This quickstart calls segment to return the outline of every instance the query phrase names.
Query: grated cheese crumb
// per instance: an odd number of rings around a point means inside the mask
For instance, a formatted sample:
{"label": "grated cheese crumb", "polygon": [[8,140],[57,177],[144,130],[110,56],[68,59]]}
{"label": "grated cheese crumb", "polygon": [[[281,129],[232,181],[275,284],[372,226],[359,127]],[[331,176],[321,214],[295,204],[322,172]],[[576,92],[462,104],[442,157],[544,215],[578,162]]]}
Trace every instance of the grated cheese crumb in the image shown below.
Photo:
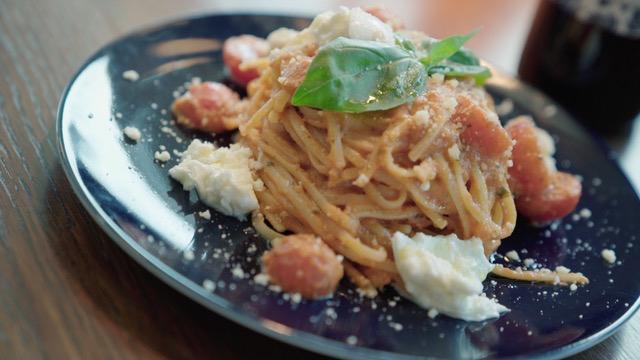
{"label": "grated cheese crumb", "polygon": [[326,316],[335,320],[338,316],[336,312],[333,308],[328,308],[325,310]]}
{"label": "grated cheese crumb", "polygon": [[531,258],[525,258],[523,262],[526,267],[530,267],[531,266],[534,264],[535,264],[535,260]]}
{"label": "grated cheese crumb", "polygon": [[215,291],[216,286],[214,282],[213,281],[209,279],[205,279],[203,282],[203,286],[207,291],[211,292]]}
{"label": "grated cheese crumb", "polygon": [[139,78],[140,77],[138,72],[134,70],[127,70],[122,73],[122,77],[126,80],[128,80],[134,82],[138,80]]}
{"label": "grated cheese crumb", "polygon": [[244,278],[245,273],[244,272],[240,265],[236,265],[231,271],[233,276],[240,279]]}
{"label": "grated cheese crumb", "polygon": [[162,162],[166,162],[170,160],[171,156],[169,152],[167,151],[156,151],[154,155],[154,158],[159,161]]}
{"label": "grated cheese crumb", "polygon": [[194,259],[195,257],[195,256],[194,252],[190,250],[185,250],[183,254],[184,259],[190,261]]}
{"label": "grated cheese crumb", "polygon": [[370,182],[370,178],[363,174],[360,174],[357,179],[353,182],[353,184],[359,187],[363,187]]}
{"label": "grated cheese crumb", "polygon": [[198,212],[198,215],[203,218],[209,220],[211,219],[211,215],[210,210],[205,210],[207,211]]}
{"label": "grated cheese crumb", "polygon": [[352,335],[351,335],[346,338],[346,343],[350,345],[356,345],[358,340],[356,336]]}
{"label": "grated cheese crumb", "polygon": [[601,255],[605,261],[606,259],[606,261],[611,264],[615,263],[616,259],[616,255],[614,251],[610,249],[603,249],[601,253]]}
{"label": "grated cheese crumb", "polygon": [[433,319],[438,316],[439,313],[437,309],[433,308],[431,308],[428,312],[428,317],[432,319]]}
{"label": "grated cheese crumb", "polygon": [[296,304],[301,302],[302,298],[300,293],[295,293],[291,295],[291,301]]}
{"label": "grated cheese crumb", "polygon": [[577,285],[574,283],[573,282],[570,286],[570,289],[572,292],[577,290]]}
{"label": "grated cheese crumb", "polygon": [[518,253],[516,250],[512,250],[508,252],[504,255],[509,259],[515,261],[520,261],[520,258]]}
{"label": "grated cheese crumb", "polygon": [[586,219],[591,217],[592,213],[590,209],[586,208],[584,208],[580,210],[579,215],[584,218]]}
{"label": "grated cheese crumb", "polygon": [[555,269],[556,272],[558,273],[565,274],[570,273],[571,270],[568,268],[564,266],[557,266]]}
{"label": "grated cheese crumb", "polygon": [[123,129],[124,134],[131,140],[137,142],[141,137],[141,132],[135,127],[130,127],[128,126]]}
{"label": "grated cheese crumb", "polygon": [[255,275],[253,279],[256,284],[264,286],[267,286],[269,282],[269,277],[267,274],[263,273],[258,273],[260,274]]}

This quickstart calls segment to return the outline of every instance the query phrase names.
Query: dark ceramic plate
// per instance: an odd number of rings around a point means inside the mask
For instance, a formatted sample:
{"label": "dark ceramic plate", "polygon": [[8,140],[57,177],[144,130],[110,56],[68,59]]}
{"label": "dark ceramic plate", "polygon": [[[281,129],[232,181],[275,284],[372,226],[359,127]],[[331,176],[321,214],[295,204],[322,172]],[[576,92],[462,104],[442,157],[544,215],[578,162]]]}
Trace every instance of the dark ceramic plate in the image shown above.
{"label": "dark ceramic plate", "polygon": [[[441,316],[430,320],[425,311],[399,297],[391,288],[375,300],[362,300],[345,281],[332,299],[294,303],[252,281],[265,242],[256,236],[249,223],[216,214],[208,221],[196,214],[206,208],[167,176],[167,170],[178,162],[175,154],[165,166],[154,161],[154,153],[161,145],[182,151],[193,137],[207,137],[167,123],[173,93],[193,77],[220,81],[225,78],[220,49],[224,39],[232,35],[248,33],[264,36],[280,26],[299,28],[307,25],[307,19],[280,16],[250,15],[214,15],[184,20],[138,32],[106,46],[86,62],[64,92],[58,115],[58,139],[62,161],[71,185],[89,213],[118,244],[144,267],[189,297],[221,315],[268,336],[314,351],[343,358],[500,358],[518,356],[559,358],[584,350],[612,334],[638,308],[640,261],[640,245],[636,244],[640,202],[625,177],[600,144],[544,96],[515,80],[495,75],[488,88],[499,103],[508,98],[515,105],[506,117],[529,113],[556,138],[558,167],[583,176],[584,195],[577,209],[589,209],[592,215],[588,218],[575,214],[549,227],[537,228],[520,221],[514,234],[504,242],[501,253],[513,248],[551,268],[560,264],[585,273],[592,283],[573,292],[568,288],[492,279],[485,281],[487,295],[495,295],[512,311],[493,321],[469,323]],[[122,128],[132,125],[142,130],[143,140],[136,144],[123,138]],[[612,266],[604,262],[599,252],[606,247],[616,250],[619,261]],[[135,83],[124,79],[121,73],[132,68],[142,76]],[[223,144],[229,142],[229,136],[214,139]]]}

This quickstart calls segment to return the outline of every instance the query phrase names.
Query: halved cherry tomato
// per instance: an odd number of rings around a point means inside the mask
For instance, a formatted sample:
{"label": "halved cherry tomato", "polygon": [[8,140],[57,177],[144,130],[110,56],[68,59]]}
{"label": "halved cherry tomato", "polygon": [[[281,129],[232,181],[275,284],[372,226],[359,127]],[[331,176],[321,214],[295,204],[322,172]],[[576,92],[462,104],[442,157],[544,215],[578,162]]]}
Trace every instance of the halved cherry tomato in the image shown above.
{"label": "halved cherry tomato", "polygon": [[172,111],[176,116],[178,123],[188,127],[204,131],[215,132],[222,132],[234,129],[238,127],[239,123],[238,117],[241,103],[239,96],[225,85],[213,82],[205,82],[198,84],[193,84],[185,94],[179,98],[175,100],[172,106]]}
{"label": "halved cherry tomato", "polygon": [[246,85],[252,80],[259,76],[258,70],[254,69],[240,70],[240,64],[265,56],[269,53],[270,47],[269,43],[265,40],[251,35],[242,35],[228,38],[224,43],[223,48],[223,60],[235,81],[242,85]]}
{"label": "halved cherry tomato", "polygon": [[280,286],[285,292],[298,293],[307,298],[320,298],[331,294],[336,288],[344,272],[343,265],[334,252],[318,237],[308,234],[296,234],[281,238],[272,249],[266,252],[262,258],[263,270],[268,274],[271,281]]}

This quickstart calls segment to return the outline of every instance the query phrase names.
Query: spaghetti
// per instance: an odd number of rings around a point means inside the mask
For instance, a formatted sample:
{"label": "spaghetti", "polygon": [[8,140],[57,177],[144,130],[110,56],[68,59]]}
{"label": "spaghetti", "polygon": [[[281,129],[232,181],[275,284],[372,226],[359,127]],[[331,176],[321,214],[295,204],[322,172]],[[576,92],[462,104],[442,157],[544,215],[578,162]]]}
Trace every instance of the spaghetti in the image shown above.
{"label": "spaghetti", "polygon": [[[225,102],[231,90],[213,82],[195,86],[172,107],[181,123],[205,130],[239,128],[238,143],[249,149],[253,158],[250,165],[258,207],[252,214],[254,228],[274,245],[262,266],[290,289],[315,297],[331,293],[344,273],[368,296],[374,296],[380,288],[392,282],[400,289],[408,289],[406,258],[395,257],[400,245],[421,243],[425,248],[436,243],[424,240],[424,235],[456,235],[455,239],[472,239],[461,249],[449,248],[447,255],[471,256],[472,252],[484,261],[475,261],[482,279],[492,269],[494,274],[511,279],[562,284],[585,284],[589,280],[580,273],[514,269],[490,264],[484,256],[491,255],[514,230],[517,207],[532,220],[546,221],[564,216],[575,208],[581,193],[579,181],[572,175],[556,171],[552,157],[554,149],[548,135],[527,118],[514,119],[503,129],[494,110],[493,100],[479,84],[489,75],[473,55],[461,50],[443,60],[438,58],[434,40],[418,32],[393,33],[391,28],[357,8],[319,15],[310,27],[300,32],[280,28],[269,36],[270,43],[248,35],[231,38],[225,43],[225,62],[236,81],[247,85],[247,99]],[[457,49],[473,34],[441,40]],[[375,84],[368,92],[359,92],[357,78]],[[488,302],[484,310],[502,311]],[[349,81],[325,84],[343,76]],[[403,233],[423,240],[401,239]],[[412,277],[422,287],[424,278]],[[427,56],[414,50],[422,46]],[[225,95],[211,100],[214,93]],[[432,285],[441,283],[434,276]],[[347,35],[357,36],[352,42]],[[377,107],[368,108],[369,101]]]}
{"label": "spaghetti", "polygon": [[278,80],[283,74],[282,66],[306,49],[293,48],[283,52],[261,69],[261,76],[250,84],[245,124],[240,125],[240,142],[250,148],[261,164],[253,173],[265,184],[264,190],[256,193],[260,206],[258,214],[254,214],[254,226],[267,238],[277,237],[273,232],[316,233],[333,249],[347,259],[347,274],[358,284],[365,285],[363,270],[373,269],[393,275],[397,272],[393,262],[390,238],[395,231],[409,233],[420,231],[437,234],[456,233],[462,238],[478,237],[483,239],[487,255],[495,250],[502,239],[510,235],[515,225],[516,211],[507,180],[507,168],[510,155],[510,145],[497,156],[487,157],[460,139],[465,124],[452,120],[461,116],[456,97],[478,109],[488,122],[491,101],[486,93],[469,81],[444,80],[442,76],[432,76],[427,93],[413,102],[390,110],[361,114],[334,113],[306,108],[296,108],[289,103],[293,93]]}

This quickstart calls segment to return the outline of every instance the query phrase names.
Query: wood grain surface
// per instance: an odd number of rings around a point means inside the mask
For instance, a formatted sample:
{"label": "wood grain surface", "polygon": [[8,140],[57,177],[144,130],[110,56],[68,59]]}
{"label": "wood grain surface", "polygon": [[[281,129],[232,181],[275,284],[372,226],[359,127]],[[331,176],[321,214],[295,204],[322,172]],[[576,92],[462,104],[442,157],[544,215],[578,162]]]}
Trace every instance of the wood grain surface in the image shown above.
{"label": "wood grain surface", "polygon": [[[245,329],[214,314],[171,289],[134,262],[109,239],[93,221],[73,194],[61,168],[56,149],[55,124],[57,104],[64,87],[74,72],[90,54],[107,42],[134,29],[164,20],[202,11],[232,10],[231,1],[113,0],[0,0],[0,359],[94,359],[182,358],[239,359],[265,357],[318,359],[322,357],[274,341]],[[598,346],[576,357],[580,359],[631,359],[640,357],[640,317],[636,316],[618,333]],[[273,11],[313,11],[343,3],[353,5],[354,1],[320,2],[313,8],[304,8],[300,1],[264,2],[235,3],[245,9],[257,6]],[[536,3],[530,1],[516,9],[525,22],[512,41],[520,48]],[[473,46],[487,58],[493,50],[478,43]],[[517,64],[517,48],[503,64]],[[492,0],[491,6],[506,6],[507,0]],[[473,11],[463,16],[478,16]]]}

